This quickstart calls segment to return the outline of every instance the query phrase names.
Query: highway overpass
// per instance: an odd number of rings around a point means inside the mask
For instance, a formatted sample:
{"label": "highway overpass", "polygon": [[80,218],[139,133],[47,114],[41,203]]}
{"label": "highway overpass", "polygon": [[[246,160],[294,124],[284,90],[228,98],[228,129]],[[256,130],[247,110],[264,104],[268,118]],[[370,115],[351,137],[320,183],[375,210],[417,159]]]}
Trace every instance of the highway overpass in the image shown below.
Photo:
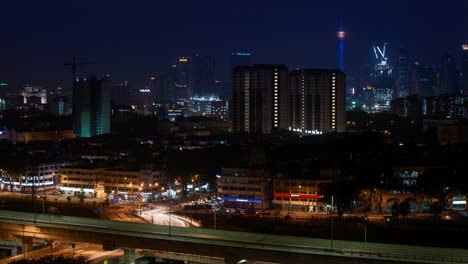
{"label": "highway overpass", "polygon": [[118,222],[96,219],[6,211],[0,211],[0,239],[6,240],[21,239],[25,244],[32,243],[34,238],[63,240],[101,244],[107,249],[121,248],[125,249],[125,257],[126,263],[134,263],[135,249],[142,249],[173,252],[184,254],[224,258],[225,263],[236,263],[240,260],[259,261],[278,263],[415,263],[468,263],[468,250],[373,243],[342,241],[333,240],[333,250],[331,250],[331,240],[288,236],[282,236],[206,229],[200,228],[189,228]]}

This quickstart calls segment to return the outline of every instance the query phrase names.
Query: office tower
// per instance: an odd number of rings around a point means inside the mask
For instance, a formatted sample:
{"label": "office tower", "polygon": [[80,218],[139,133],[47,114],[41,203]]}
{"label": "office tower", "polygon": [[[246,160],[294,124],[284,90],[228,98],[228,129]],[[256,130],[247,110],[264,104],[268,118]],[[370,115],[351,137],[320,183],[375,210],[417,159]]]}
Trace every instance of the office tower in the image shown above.
{"label": "office tower", "polygon": [[407,49],[401,48],[400,49],[399,54],[398,81],[397,92],[396,97],[404,97],[408,95],[409,95],[408,83],[409,65],[409,60],[408,53]]}
{"label": "office tower", "polygon": [[175,67],[176,75],[175,81],[174,94],[175,100],[183,98],[189,98],[192,94],[192,90],[191,83],[192,85],[191,65],[192,59],[189,57],[179,57],[178,62]]}
{"label": "office tower", "polygon": [[149,101],[150,105],[158,100],[156,88],[157,81],[157,77],[153,75],[148,78],[148,89],[150,89],[150,94]]}
{"label": "office tower", "polygon": [[106,77],[98,78],[95,76],[91,76],[87,78],[76,77],[73,84],[73,108],[72,112],[73,120],[73,131],[80,137],[89,137],[102,134],[110,133],[110,82]]}
{"label": "office tower", "polygon": [[113,84],[110,88],[110,90],[111,104],[115,106],[116,105],[130,105],[132,104],[131,99],[130,88],[127,81],[123,81],[123,82],[117,84]]}
{"label": "office tower", "polygon": [[438,95],[451,94],[456,93],[454,92],[459,92],[457,85],[458,81],[458,74],[455,61],[452,56],[448,52],[443,56],[439,71],[439,80]]}
{"label": "office tower", "polygon": [[462,85],[461,89],[466,96],[468,93],[468,41],[467,43],[462,45]]}
{"label": "office tower", "polygon": [[388,59],[386,56],[386,42],[381,49],[378,45],[373,47],[374,53],[376,59],[376,63],[374,69],[374,106],[376,112],[390,111],[390,103],[392,99],[393,95],[393,87],[392,66],[388,63]]}
{"label": "office tower", "polygon": [[145,116],[150,114],[150,104],[151,88],[150,90],[147,86],[146,88],[139,89],[139,96],[140,101],[138,105],[139,110],[140,114],[145,115]]}
{"label": "office tower", "polygon": [[433,96],[436,91],[436,69],[431,65],[424,65],[416,60],[411,66],[409,73],[409,95],[429,96]]}
{"label": "office tower", "polygon": [[303,70],[295,70],[290,73],[290,79],[289,83],[290,91],[290,111],[289,109],[290,130],[307,134],[319,134],[331,132],[345,132],[346,128],[345,85],[346,78],[344,73],[339,70],[311,69],[305,69]]}
{"label": "office tower", "polygon": [[339,66],[340,70],[344,72],[344,41],[346,34],[344,30],[343,20],[341,18],[337,33],[337,37],[339,41]]}
{"label": "office tower", "polygon": [[267,134],[288,128],[288,102],[289,98],[288,91],[288,68],[283,65],[255,65],[253,66],[239,66],[234,69],[233,76],[233,131],[239,133],[244,132],[260,134]]}
{"label": "office tower", "polygon": [[203,56],[196,54],[192,59],[192,94],[200,96],[200,95],[211,94],[214,92],[215,80],[215,63],[214,58],[207,56]]}
{"label": "office tower", "polygon": [[160,75],[159,76],[156,81],[156,96],[158,100],[156,101],[161,102],[174,102],[175,100],[174,92],[175,88],[176,78],[177,73],[176,71],[177,65],[171,65],[171,66],[167,71]]}

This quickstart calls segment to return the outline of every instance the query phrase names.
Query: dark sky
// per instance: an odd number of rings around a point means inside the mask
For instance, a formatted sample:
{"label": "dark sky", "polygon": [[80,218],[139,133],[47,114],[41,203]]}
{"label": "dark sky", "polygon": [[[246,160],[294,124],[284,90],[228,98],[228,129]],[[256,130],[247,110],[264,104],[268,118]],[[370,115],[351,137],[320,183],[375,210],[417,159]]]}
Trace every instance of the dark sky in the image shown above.
{"label": "dark sky", "polygon": [[396,54],[399,47],[407,47],[412,55],[428,63],[438,63],[443,53],[450,50],[458,57],[461,43],[468,38],[468,0],[446,0],[336,1],[330,0],[326,1],[228,0],[187,0],[183,1],[133,0],[29,1],[28,0],[3,1],[0,5],[0,82],[8,82],[15,88],[25,84],[53,87],[60,85],[69,88],[71,84],[71,70],[62,64],[75,56],[84,61],[111,62],[82,68],[84,70],[110,74],[115,81],[128,80],[133,86],[143,86],[147,75],[160,73],[172,63],[176,57],[198,53],[214,56],[217,61],[219,78],[226,77],[230,51],[237,50],[253,52],[255,63],[284,63],[291,67],[309,67],[336,68],[338,63],[336,32],[340,16],[344,19],[347,36],[345,47],[345,59],[346,71],[352,74],[358,73],[362,64],[370,61],[370,45],[388,42],[391,60]]}

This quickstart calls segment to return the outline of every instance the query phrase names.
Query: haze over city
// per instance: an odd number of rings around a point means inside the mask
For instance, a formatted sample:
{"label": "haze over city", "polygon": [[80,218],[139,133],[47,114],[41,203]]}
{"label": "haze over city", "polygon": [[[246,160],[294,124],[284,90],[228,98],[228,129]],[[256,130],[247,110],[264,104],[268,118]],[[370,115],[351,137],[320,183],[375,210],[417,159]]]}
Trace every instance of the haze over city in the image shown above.
{"label": "haze over city", "polygon": [[10,1],[2,3],[1,30],[2,39],[0,47],[2,81],[10,83],[12,88],[27,84],[52,88],[59,85],[71,92],[70,69],[64,68],[63,63],[75,56],[80,60],[106,63],[81,67],[81,71],[108,73],[117,81],[128,80],[131,86],[140,87],[147,85],[146,76],[162,73],[181,56],[192,56],[197,53],[216,57],[216,77],[224,81],[228,77],[229,54],[234,51],[251,51],[255,63],[283,63],[293,68],[337,68],[336,29],[342,16],[347,34],[345,49],[345,64],[348,73],[354,75],[359,74],[362,65],[368,63],[372,55],[371,46],[388,42],[390,62],[396,63],[399,47],[406,47],[414,56],[430,64],[439,64],[443,53],[447,51],[457,52],[462,42],[467,39],[466,0],[453,0],[449,4],[439,1],[324,1],[320,2],[302,1],[174,1],[141,1],[135,2],[118,1],[83,1],[75,2],[47,1]]}

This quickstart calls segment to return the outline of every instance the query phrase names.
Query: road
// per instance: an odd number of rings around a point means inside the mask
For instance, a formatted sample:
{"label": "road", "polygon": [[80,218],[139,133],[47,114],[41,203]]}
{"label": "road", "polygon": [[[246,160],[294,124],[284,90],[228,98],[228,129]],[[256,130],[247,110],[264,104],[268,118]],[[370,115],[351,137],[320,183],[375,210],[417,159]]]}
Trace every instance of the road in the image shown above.
{"label": "road", "polygon": [[152,210],[143,211],[140,216],[149,223],[160,225],[168,225],[180,227],[201,227],[200,223],[190,218],[177,215],[173,213],[174,211],[172,207],[164,205],[159,205],[154,207],[156,208]]}
{"label": "road", "polygon": [[[172,242],[176,244],[182,241],[193,244],[198,251],[201,247],[195,245],[209,245],[211,254],[215,256],[222,253],[216,249],[229,248],[239,248],[243,251],[280,252],[300,254],[309,256],[320,255],[400,261],[426,263],[468,263],[468,249],[456,249],[373,243],[368,243],[337,240],[333,242],[333,250],[330,250],[331,240],[300,237],[271,235],[241,232],[235,232],[197,228],[187,228],[173,227],[168,236],[168,230],[165,226],[146,224],[137,224],[117,222],[87,218],[47,215],[38,215],[36,221],[33,214],[27,213],[7,211],[0,211],[0,223],[10,224],[23,223],[40,228],[59,228],[63,230],[71,230],[85,232],[98,236],[110,235],[114,234],[130,238],[147,238]],[[161,245],[142,243],[139,247],[149,249],[159,249]],[[183,252],[189,253],[191,249],[187,248],[174,247]],[[120,243],[125,243],[128,239],[122,239]],[[122,247],[133,247],[129,244]]]}
{"label": "road", "polygon": [[132,206],[130,205],[123,205],[107,208],[105,212],[106,219],[114,221],[124,222],[139,223],[151,223],[156,225],[160,225],[180,227],[201,227],[200,223],[190,218],[181,216],[174,214],[176,208],[166,205],[152,205],[153,209],[149,210],[142,210],[141,213]]}

